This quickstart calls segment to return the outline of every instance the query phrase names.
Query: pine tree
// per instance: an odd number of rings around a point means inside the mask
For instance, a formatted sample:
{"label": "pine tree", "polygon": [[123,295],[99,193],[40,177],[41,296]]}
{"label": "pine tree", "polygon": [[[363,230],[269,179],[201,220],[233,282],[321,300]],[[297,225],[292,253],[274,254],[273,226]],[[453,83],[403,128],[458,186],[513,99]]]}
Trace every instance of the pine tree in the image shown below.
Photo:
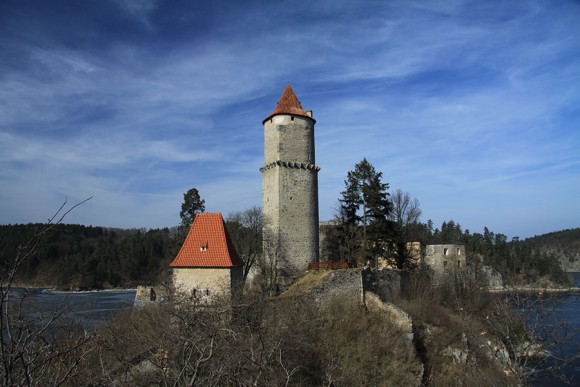
{"label": "pine tree", "polygon": [[382,172],[378,172],[365,158],[360,163],[356,164],[354,170],[348,172],[345,182],[345,189],[340,200],[341,206],[341,212],[347,224],[362,224],[363,234],[362,248],[366,259],[379,257],[383,251],[383,242],[389,239],[392,227],[388,217],[391,210],[391,204],[388,198],[388,184],[382,182]]}

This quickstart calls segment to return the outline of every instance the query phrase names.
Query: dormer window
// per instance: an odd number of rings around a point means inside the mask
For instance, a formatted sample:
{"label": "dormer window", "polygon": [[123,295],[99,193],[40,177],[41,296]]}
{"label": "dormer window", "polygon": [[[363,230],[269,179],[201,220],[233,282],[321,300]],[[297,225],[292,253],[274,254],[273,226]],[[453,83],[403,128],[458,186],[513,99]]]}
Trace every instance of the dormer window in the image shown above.
{"label": "dormer window", "polygon": [[208,247],[208,244],[207,241],[205,245],[201,245],[200,247],[200,251],[207,251]]}

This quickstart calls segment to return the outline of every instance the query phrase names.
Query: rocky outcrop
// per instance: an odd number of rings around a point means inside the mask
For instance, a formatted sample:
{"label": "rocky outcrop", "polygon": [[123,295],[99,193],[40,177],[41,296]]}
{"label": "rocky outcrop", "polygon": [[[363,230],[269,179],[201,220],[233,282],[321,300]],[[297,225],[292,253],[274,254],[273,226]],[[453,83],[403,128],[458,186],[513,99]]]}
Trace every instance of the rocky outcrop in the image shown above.
{"label": "rocky outcrop", "polygon": [[384,303],[379,297],[379,296],[371,292],[365,292],[365,306],[372,311],[383,315],[392,323],[394,327],[398,328],[399,332],[404,335],[408,340],[411,344],[413,340],[413,323],[411,317],[406,312],[394,305],[389,303]]}

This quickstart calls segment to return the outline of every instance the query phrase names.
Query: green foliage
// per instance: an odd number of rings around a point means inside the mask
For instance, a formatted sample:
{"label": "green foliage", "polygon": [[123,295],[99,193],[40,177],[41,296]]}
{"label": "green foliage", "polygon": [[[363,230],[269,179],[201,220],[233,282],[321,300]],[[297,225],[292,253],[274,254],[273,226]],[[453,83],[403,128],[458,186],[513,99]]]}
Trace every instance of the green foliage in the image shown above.
{"label": "green foliage", "polygon": [[388,218],[392,208],[391,203],[388,199],[388,184],[382,182],[382,173],[375,170],[374,166],[364,158],[360,163],[356,164],[354,170],[348,172],[345,182],[345,189],[340,200],[339,217],[342,224],[351,226],[362,225],[362,243],[363,259],[375,258],[383,254],[381,242],[392,233],[392,223]]}
{"label": "green foliage", "polygon": [[[469,260],[473,262],[483,259],[483,263],[491,267],[505,278],[518,284],[527,284],[535,282],[541,277],[549,277],[553,282],[567,284],[568,280],[555,251],[559,243],[580,246],[580,231],[568,230],[561,232],[563,237],[559,237],[560,233],[553,233],[526,239],[522,241],[517,237],[508,242],[505,234],[495,233],[484,227],[483,233],[471,233],[468,229],[463,232],[460,225],[452,220],[442,223],[441,230],[435,229],[432,234],[431,241],[435,244],[460,243],[465,244]],[[569,253],[576,254],[580,249]]]}
{"label": "green foliage", "polygon": [[182,220],[182,224],[185,228],[189,228],[193,222],[196,214],[205,212],[205,200],[201,198],[199,193],[196,188],[191,188],[183,195],[184,197],[183,202],[181,207],[180,216]]}
{"label": "green foliage", "polygon": [[[66,289],[70,288],[81,289],[99,289],[105,287],[132,287],[138,283],[154,283],[161,282],[167,274],[169,261],[175,256],[180,246],[176,237],[177,233],[175,229],[127,230],[68,224],[58,224],[39,241],[33,255],[19,268],[17,275],[20,280],[31,285],[53,285]],[[0,226],[0,267],[8,268],[15,256],[16,249],[23,240],[28,240],[39,229],[46,225],[40,224],[28,224],[26,225],[8,225]]]}

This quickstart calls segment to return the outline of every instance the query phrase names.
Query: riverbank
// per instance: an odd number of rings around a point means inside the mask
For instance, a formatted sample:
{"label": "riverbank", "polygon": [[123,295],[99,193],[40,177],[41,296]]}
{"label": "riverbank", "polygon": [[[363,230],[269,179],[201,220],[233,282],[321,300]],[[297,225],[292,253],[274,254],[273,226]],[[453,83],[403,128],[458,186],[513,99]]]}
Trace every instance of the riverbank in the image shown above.
{"label": "riverbank", "polygon": [[[53,286],[43,286],[20,283],[14,283],[10,285],[10,289],[24,289],[33,290],[39,293],[56,294],[78,294],[89,293],[122,292],[135,292],[138,288],[110,288],[104,289],[74,290],[73,289],[67,290],[63,290]],[[2,288],[6,289],[7,284],[1,284]]]}
{"label": "riverbank", "polygon": [[540,294],[547,293],[551,294],[556,293],[580,293],[580,287],[571,287],[553,288],[543,287],[521,286],[507,286],[509,287],[495,288],[487,288],[487,291],[491,293],[529,293]]}

